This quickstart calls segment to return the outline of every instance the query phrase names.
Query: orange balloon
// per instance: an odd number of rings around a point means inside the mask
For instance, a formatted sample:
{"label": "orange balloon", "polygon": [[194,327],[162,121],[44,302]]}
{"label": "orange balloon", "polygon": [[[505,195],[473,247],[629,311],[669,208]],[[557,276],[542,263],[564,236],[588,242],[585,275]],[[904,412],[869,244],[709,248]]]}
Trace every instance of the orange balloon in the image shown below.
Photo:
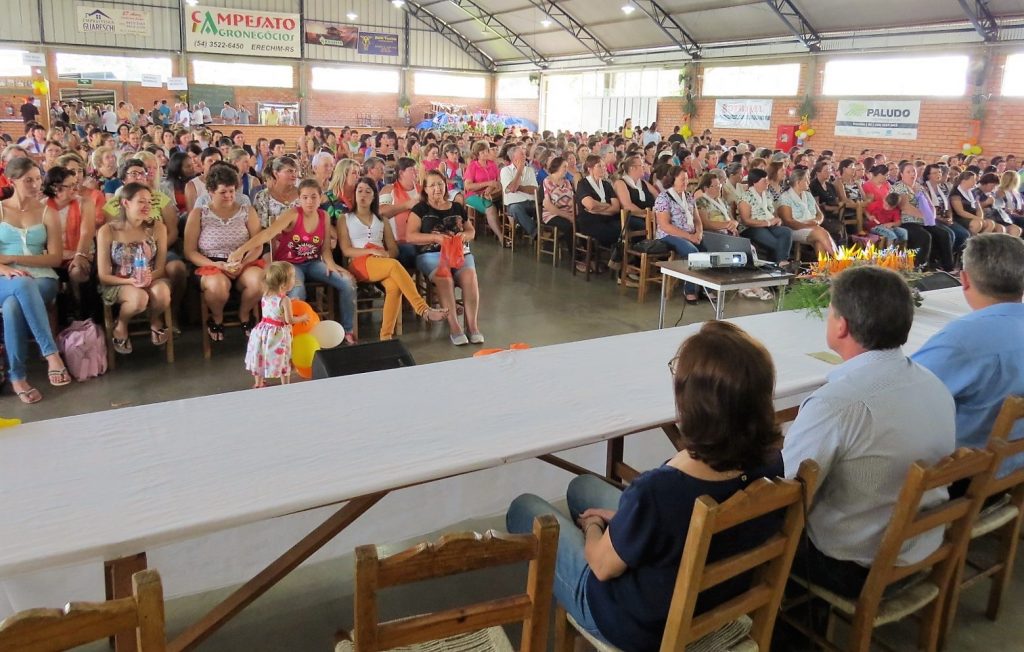
{"label": "orange balloon", "polygon": [[526,350],[531,348],[529,344],[521,342],[517,342],[519,343],[514,343],[510,344],[509,349],[512,350]]}
{"label": "orange balloon", "polygon": [[313,308],[307,302],[293,299],[291,305],[293,316],[307,315],[308,319],[305,323],[291,325],[293,335],[299,335],[308,333],[320,322],[320,318]]}
{"label": "orange balloon", "polygon": [[478,357],[482,357],[499,353],[504,351],[504,349],[494,348],[488,349],[482,349],[473,354],[474,358]]}
{"label": "orange balloon", "polygon": [[296,373],[301,377],[305,379],[312,379],[312,371],[311,367],[295,367]]}

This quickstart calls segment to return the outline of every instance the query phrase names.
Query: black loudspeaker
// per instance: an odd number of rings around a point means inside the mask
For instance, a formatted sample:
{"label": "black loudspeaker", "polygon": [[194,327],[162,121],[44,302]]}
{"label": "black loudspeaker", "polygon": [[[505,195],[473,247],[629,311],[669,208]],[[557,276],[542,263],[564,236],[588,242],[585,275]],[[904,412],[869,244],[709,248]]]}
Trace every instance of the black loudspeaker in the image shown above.
{"label": "black loudspeaker", "polygon": [[349,346],[342,346],[331,349],[323,349],[316,352],[312,366],[313,379],[321,379],[410,366],[417,364],[399,339],[393,340]]}
{"label": "black loudspeaker", "polygon": [[959,279],[955,276],[946,272],[934,272],[909,283],[918,290],[922,292],[957,287],[961,286]]}

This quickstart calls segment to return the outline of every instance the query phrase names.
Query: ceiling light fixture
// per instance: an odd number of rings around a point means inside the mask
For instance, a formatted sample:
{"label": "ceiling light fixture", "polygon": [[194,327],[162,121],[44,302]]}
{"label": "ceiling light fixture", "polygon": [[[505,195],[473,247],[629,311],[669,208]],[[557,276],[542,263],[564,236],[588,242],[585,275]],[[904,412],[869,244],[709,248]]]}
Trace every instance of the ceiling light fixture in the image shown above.
{"label": "ceiling light fixture", "polygon": [[627,15],[631,14],[635,11],[636,7],[631,4],[626,4],[621,7],[622,12]]}
{"label": "ceiling light fixture", "polygon": [[402,8],[405,4],[404,0],[391,0],[394,7],[397,8]]}
{"label": "ceiling light fixture", "polygon": [[356,13],[349,11],[346,15],[346,16],[349,21],[353,21],[357,19],[358,15]]}
{"label": "ceiling light fixture", "polygon": [[553,21],[549,18],[545,18],[540,21],[542,26],[546,28],[550,27]]}
{"label": "ceiling light fixture", "polygon": [[193,7],[198,5],[198,0],[185,0],[186,4]]}

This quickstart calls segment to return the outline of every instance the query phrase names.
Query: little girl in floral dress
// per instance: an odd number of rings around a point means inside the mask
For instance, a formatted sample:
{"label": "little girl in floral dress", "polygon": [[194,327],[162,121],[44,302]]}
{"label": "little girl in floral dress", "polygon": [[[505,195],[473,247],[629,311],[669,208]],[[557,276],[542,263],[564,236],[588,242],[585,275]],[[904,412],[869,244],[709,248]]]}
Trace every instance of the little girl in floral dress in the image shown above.
{"label": "little girl in floral dress", "polygon": [[290,378],[291,364],[292,324],[307,322],[308,315],[292,316],[291,301],[286,294],[295,286],[295,271],[292,265],[286,262],[274,262],[268,266],[265,275],[266,291],[261,302],[262,319],[251,332],[245,359],[245,367],[254,376],[254,388],[262,388],[267,378],[280,378],[282,384],[287,384]]}

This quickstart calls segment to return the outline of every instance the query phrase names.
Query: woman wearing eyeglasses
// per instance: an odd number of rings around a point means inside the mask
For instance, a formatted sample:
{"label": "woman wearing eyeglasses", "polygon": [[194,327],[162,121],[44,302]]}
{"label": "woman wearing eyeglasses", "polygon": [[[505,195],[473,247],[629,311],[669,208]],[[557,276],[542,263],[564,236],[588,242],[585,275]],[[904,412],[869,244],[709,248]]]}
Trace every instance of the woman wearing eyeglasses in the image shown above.
{"label": "woman wearing eyeglasses", "polygon": [[46,199],[46,211],[54,215],[62,226],[62,238],[63,246],[62,263],[73,285],[86,283],[91,275],[94,252],[93,239],[95,232],[95,204],[90,201],[81,201],[79,190],[79,180],[76,172],[61,166],[54,166],[47,172],[43,182],[42,191]]}

